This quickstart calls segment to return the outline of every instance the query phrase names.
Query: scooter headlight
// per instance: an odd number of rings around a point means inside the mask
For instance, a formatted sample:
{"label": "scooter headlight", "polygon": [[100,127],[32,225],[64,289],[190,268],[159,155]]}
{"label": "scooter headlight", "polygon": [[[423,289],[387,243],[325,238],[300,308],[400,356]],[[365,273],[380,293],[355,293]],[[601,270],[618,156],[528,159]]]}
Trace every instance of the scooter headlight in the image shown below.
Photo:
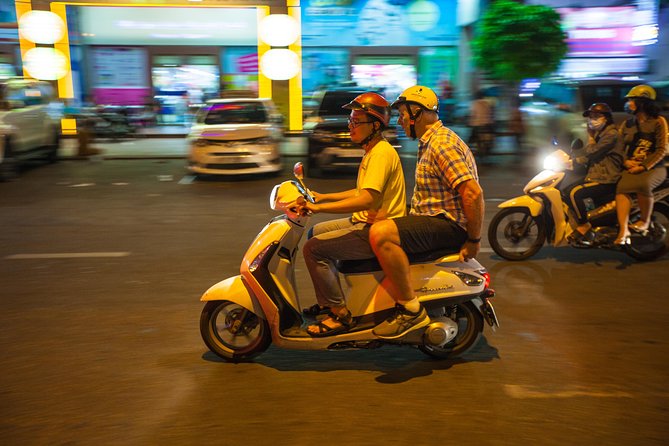
{"label": "scooter headlight", "polygon": [[572,162],[569,156],[564,151],[559,150],[547,156],[544,161],[543,168],[554,172],[560,172],[572,169]]}
{"label": "scooter headlight", "polygon": [[270,249],[273,245],[270,244],[261,251],[254,259],[249,266],[248,270],[252,273],[257,269],[262,262],[264,258],[267,254]]}

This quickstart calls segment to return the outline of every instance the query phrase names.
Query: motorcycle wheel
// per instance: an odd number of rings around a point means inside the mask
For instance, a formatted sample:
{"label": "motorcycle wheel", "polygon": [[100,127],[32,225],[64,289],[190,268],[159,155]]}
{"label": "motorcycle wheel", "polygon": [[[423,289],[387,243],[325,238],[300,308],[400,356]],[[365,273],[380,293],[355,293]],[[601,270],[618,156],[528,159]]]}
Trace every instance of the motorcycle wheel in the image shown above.
{"label": "motorcycle wheel", "polygon": [[630,241],[631,243],[626,248],[626,253],[633,258],[640,261],[649,261],[657,258],[664,254],[667,249],[668,236],[667,231],[669,231],[669,207],[659,203],[656,203],[651,216],[651,223],[648,234],[645,236],[638,234],[632,234]]}
{"label": "motorcycle wheel", "polygon": [[455,357],[463,354],[470,350],[479,340],[483,331],[484,323],[483,317],[476,307],[472,302],[467,302],[453,306],[454,311],[450,316],[458,325],[458,333],[455,338],[450,342],[441,347],[437,347],[428,345],[418,345],[421,351],[429,356],[440,359],[445,359]]}
{"label": "motorcycle wheel", "polygon": [[238,362],[248,360],[265,351],[271,343],[271,337],[269,327],[266,321],[243,307],[231,301],[208,301],[201,314],[200,323],[200,330],[202,338],[209,349],[218,356],[227,361]]}
{"label": "motorcycle wheel", "polygon": [[491,246],[495,253],[508,260],[523,260],[535,255],[543,245],[546,239],[545,228],[543,222],[531,216],[528,209],[524,208],[504,208],[497,213],[493,218],[489,226],[488,233],[488,239]]}

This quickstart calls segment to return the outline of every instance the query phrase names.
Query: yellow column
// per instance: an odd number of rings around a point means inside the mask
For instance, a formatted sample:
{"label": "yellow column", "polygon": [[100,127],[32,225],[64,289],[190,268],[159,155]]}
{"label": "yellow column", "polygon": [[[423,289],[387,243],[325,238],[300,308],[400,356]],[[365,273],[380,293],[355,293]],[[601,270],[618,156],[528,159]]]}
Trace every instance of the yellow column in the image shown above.
{"label": "yellow column", "polygon": [[288,47],[289,49],[296,53],[298,57],[299,70],[297,75],[289,80],[289,131],[301,131],[303,127],[302,88],[302,50],[301,39],[302,35],[301,26],[301,10],[299,0],[287,0],[288,14],[295,20],[298,25],[298,37],[296,41]]}
{"label": "yellow column", "polygon": [[[36,47],[35,43],[28,40],[22,37],[19,32],[19,39],[22,62],[23,74],[25,78],[32,78],[28,73],[25,67],[24,60],[25,62],[25,56],[27,52]],[[32,5],[30,0],[15,0],[15,6],[17,19],[17,23],[19,21],[22,15],[32,10]]]}

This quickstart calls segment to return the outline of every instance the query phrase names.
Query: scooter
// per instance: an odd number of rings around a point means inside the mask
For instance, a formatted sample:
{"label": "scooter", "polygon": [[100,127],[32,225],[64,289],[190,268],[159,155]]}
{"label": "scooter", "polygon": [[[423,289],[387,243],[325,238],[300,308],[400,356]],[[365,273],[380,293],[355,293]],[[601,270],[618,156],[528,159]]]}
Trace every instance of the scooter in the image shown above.
{"label": "scooter", "polygon": [[499,323],[490,300],[495,294],[490,287],[490,274],[474,259],[461,263],[456,252],[433,252],[426,256],[412,259],[410,268],[415,292],[431,318],[430,324],[391,341],[380,339],[371,332],[374,327],[393,314],[396,304],[381,285],[384,275],[376,259],[339,262],[338,272],[348,306],[354,318],[355,326],[348,332],[326,337],[310,337],[305,327],[314,320],[302,316],[295,276],[299,243],[311,216],[297,212],[298,204],[315,200],[305,184],[302,163],[296,163],[294,170],[296,180],[285,181],[273,188],[270,199],[270,208],[284,213],[272,219],[253,240],[242,261],[239,275],[224,280],[210,287],[200,299],[205,304],[201,314],[200,329],[204,342],[211,351],[225,360],[235,362],[248,360],[265,351],[272,342],[280,348],[314,350],[369,349],[389,344],[412,345],[432,357],[443,359],[462,355],[475,345],[483,332],[484,321],[494,329]]}
{"label": "scooter", "polygon": [[[531,179],[523,189],[524,195],[513,198],[498,205],[500,209],[491,221],[488,231],[489,242],[495,253],[507,260],[525,260],[536,254],[546,242],[556,247],[568,245],[579,248],[591,248],[622,249],[613,243],[617,236],[618,230],[615,199],[613,195],[598,203],[589,202],[588,219],[596,236],[589,246],[584,246],[574,240],[573,234],[578,224],[569,200],[564,200],[560,188],[567,172],[574,169],[571,156],[559,148],[544,160],[544,170]],[[656,259],[666,251],[669,225],[669,179],[653,191],[655,202],[649,229],[645,234],[631,233],[631,243],[621,247],[627,254],[636,260],[645,261]],[[635,199],[629,221],[633,222],[639,220],[639,212]],[[582,141],[576,140],[576,146],[582,146]]]}

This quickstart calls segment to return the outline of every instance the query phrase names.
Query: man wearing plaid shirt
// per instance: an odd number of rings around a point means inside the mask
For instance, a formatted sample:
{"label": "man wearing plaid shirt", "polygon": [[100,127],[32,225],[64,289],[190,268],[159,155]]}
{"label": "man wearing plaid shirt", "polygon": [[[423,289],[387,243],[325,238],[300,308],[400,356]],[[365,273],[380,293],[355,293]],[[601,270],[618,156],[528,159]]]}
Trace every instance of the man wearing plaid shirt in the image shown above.
{"label": "man wearing plaid shirt", "polygon": [[396,314],[375,327],[373,331],[376,336],[385,339],[397,339],[412,331],[428,325],[430,321],[426,311],[414,295],[411,286],[409,263],[407,253],[413,254],[440,249],[450,249],[460,253],[460,261],[467,261],[475,257],[479,251],[484,208],[483,193],[478,181],[477,167],[470,149],[460,137],[442,124],[438,117],[438,98],[432,90],[423,86],[414,86],[405,90],[391,106],[399,111],[398,123],[409,137],[419,140],[414,190],[411,202],[411,210],[408,216],[376,222],[370,230],[370,243],[385,273],[385,287],[397,304]]}

